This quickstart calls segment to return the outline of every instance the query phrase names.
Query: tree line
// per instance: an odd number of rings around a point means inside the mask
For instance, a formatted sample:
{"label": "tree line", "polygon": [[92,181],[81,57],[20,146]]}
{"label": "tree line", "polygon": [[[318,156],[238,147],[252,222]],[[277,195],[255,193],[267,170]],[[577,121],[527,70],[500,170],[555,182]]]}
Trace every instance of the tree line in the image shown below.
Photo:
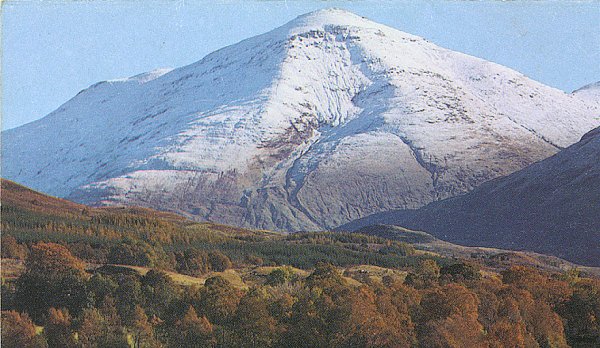
{"label": "tree line", "polygon": [[[63,245],[41,242],[31,245],[25,264],[26,269],[10,291],[3,287],[2,342],[4,347],[351,347],[590,347],[600,345],[600,282],[596,279],[584,278],[574,271],[561,274],[547,274],[533,269],[517,266],[507,269],[500,274],[488,274],[480,270],[477,264],[462,262],[440,264],[432,259],[420,260],[418,264],[407,268],[406,278],[385,276],[380,279],[365,277],[358,283],[349,281],[340,268],[328,263],[317,263],[308,276],[301,276],[289,267],[276,267],[264,280],[246,288],[238,288],[219,276],[207,278],[203,286],[178,286],[164,271],[152,270],[143,275],[133,272],[90,270]],[[187,256],[205,258],[210,263],[208,253]]]}

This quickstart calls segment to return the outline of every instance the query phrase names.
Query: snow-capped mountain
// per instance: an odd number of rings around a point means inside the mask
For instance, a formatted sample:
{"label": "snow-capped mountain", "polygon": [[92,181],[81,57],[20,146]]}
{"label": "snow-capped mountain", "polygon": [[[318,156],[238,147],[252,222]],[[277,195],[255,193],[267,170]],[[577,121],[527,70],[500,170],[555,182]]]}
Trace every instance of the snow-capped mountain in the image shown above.
{"label": "snow-capped mountain", "polygon": [[193,217],[242,226],[283,230],[328,229],[361,217],[384,210],[413,208],[469,190],[487,180],[510,173],[546,157],[577,141],[584,133],[600,124],[600,104],[595,100],[570,95],[534,81],[506,67],[437,46],[421,38],[373,22],[345,11],[333,9],[314,12],[300,17],[275,30],[222,49],[193,64],[175,70],[159,70],[129,78],[98,83],[86,89],[45,118],[3,133],[3,176],[42,191],[86,203],[105,204],[135,204],[184,213]]}

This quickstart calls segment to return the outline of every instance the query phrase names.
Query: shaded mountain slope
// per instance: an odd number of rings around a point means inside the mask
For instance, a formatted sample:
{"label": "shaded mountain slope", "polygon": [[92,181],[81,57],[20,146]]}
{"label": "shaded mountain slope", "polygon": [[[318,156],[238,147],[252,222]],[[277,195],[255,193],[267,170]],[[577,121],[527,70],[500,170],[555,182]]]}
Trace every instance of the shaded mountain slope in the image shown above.
{"label": "shaded mountain slope", "polygon": [[401,225],[409,228],[427,231],[444,240],[464,245],[475,245],[522,250],[530,250],[553,255],[576,262],[596,266],[600,265],[600,127],[582,136],[581,141],[549,158],[508,176],[487,182],[467,194],[434,203],[415,211],[396,211],[371,216],[340,227],[341,230],[354,230],[366,225],[380,223]]}

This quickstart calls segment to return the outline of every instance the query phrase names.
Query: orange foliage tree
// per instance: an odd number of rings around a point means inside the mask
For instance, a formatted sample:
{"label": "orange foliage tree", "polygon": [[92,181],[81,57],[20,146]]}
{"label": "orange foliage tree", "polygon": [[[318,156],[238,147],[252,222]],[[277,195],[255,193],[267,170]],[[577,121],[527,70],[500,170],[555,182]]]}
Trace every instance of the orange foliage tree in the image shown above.
{"label": "orange foliage tree", "polygon": [[52,243],[45,243],[41,242],[32,246],[31,251],[26,262],[26,271],[18,278],[15,299],[17,307],[27,311],[36,320],[42,320],[46,315],[51,307],[68,309],[72,313],[77,314],[91,302],[86,287],[86,283],[88,276],[81,261],[74,257],[64,246]]}
{"label": "orange foliage tree", "polygon": [[36,335],[36,330],[34,324],[27,314],[21,314],[15,311],[2,312],[1,339],[2,347],[9,348],[38,348],[47,347],[46,341],[40,336]]}

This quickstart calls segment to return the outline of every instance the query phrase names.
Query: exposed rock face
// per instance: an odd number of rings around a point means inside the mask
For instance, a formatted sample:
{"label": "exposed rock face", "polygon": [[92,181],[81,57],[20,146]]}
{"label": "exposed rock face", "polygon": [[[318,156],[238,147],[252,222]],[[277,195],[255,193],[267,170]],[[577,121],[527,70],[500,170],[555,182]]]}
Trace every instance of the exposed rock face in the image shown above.
{"label": "exposed rock face", "polygon": [[427,231],[445,240],[463,245],[473,245],[534,251],[553,255],[585,265],[600,266],[600,127],[582,136],[581,141],[549,158],[529,166],[508,176],[490,181],[464,195],[433,203],[418,210],[389,212],[365,218],[340,228],[347,230],[354,230],[366,225],[386,223]]}
{"label": "exposed rock face", "polygon": [[468,191],[487,180],[514,172],[577,141],[582,134],[600,124],[600,105],[595,101],[570,95],[531,80],[516,71],[473,57],[441,48],[425,40],[370,21],[342,10],[324,10],[305,15],[275,30],[214,52],[197,63],[171,71],[161,70],[129,78],[99,83],[85,90],[45,118],[3,133],[3,176],[51,194],[93,204],[134,204],[178,212],[194,218],[242,226],[292,231],[331,228],[363,216],[392,209],[411,209]]}

